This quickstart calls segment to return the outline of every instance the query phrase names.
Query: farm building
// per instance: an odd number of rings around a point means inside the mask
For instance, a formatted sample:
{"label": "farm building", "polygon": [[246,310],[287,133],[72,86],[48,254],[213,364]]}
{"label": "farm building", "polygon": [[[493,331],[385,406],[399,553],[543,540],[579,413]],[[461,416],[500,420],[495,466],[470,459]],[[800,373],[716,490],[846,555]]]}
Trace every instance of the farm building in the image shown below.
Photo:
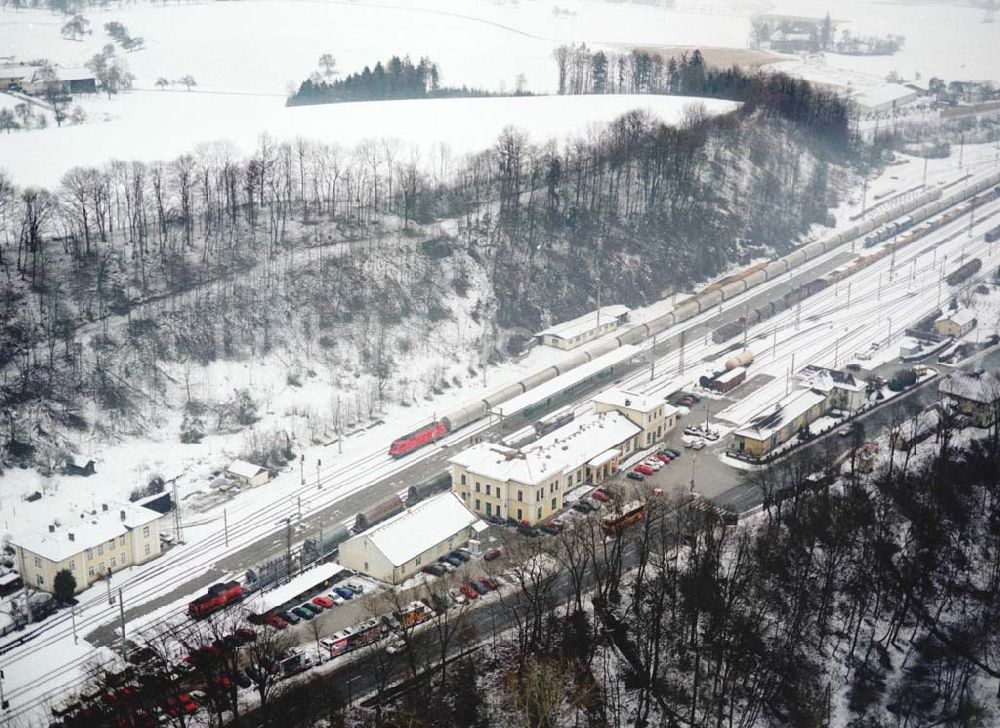
{"label": "farm building", "polygon": [[11,84],[16,84],[21,85],[31,78],[38,69],[35,66],[15,64],[8,64],[6,65],[0,65],[0,90],[6,89]]}
{"label": "farm building", "polygon": [[678,409],[658,398],[614,388],[599,393],[592,398],[596,413],[618,411],[643,430],[640,441],[645,447],[660,440],[665,434],[673,429],[676,424]]}
{"label": "farm building", "polygon": [[65,569],[75,577],[79,592],[110,573],[148,561],[160,555],[160,526],[162,515],[152,510],[129,503],[104,503],[99,510],[72,511],[59,518],[53,518],[46,505],[29,515],[24,530],[12,534],[11,542],[16,552],[16,563],[26,583],[39,590],[52,592],[56,573]]}
{"label": "farm building", "polygon": [[265,484],[270,480],[270,472],[266,468],[248,462],[243,460],[235,460],[226,468],[226,475],[240,483],[247,486],[254,487]]}
{"label": "farm building", "polygon": [[339,552],[339,560],[341,564],[385,582],[397,584],[419,572],[422,568],[466,543],[481,530],[478,516],[471,512],[456,494],[449,492],[432,497],[364,532],[342,543]]}
{"label": "farm building", "polygon": [[934,328],[935,332],[944,336],[962,337],[976,327],[977,321],[972,311],[968,309],[962,309],[957,312],[943,315],[934,322]]}
{"label": "farm building", "polygon": [[735,431],[734,435],[737,451],[755,457],[761,457],[791,439],[801,428],[810,424],[823,414],[828,408],[827,397],[823,394],[810,389],[800,389],[791,393],[773,406],[755,416],[747,426]]}
{"label": "farm building", "polygon": [[848,99],[859,113],[876,113],[891,111],[915,100],[920,96],[919,92],[902,84],[888,83],[880,86],[857,92]]}
{"label": "farm building", "polygon": [[562,509],[565,493],[582,484],[598,485],[617,471],[619,460],[639,447],[643,430],[618,410],[585,415],[518,450],[498,444],[479,443],[450,458],[453,491],[476,513],[499,518],[512,518],[532,524],[543,521]]}
{"label": "farm building", "polygon": [[980,371],[971,372],[961,371],[952,372],[939,382],[939,398],[953,400],[962,413],[971,418],[976,427],[984,427],[992,424],[1000,414],[1000,379],[994,372]]}
{"label": "farm building", "polygon": [[595,339],[617,328],[627,321],[631,309],[623,305],[608,305],[575,319],[552,326],[534,335],[539,343],[565,350],[569,350]]}
{"label": "farm building", "polygon": [[22,83],[25,91],[30,94],[35,95],[49,94],[66,95],[77,93],[96,93],[97,89],[95,76],[90,72],[84,69],[76,69],[58,68],[54,69],[55,80],[47,80],[44,76],[41,68],[33,68],[33,74]]}

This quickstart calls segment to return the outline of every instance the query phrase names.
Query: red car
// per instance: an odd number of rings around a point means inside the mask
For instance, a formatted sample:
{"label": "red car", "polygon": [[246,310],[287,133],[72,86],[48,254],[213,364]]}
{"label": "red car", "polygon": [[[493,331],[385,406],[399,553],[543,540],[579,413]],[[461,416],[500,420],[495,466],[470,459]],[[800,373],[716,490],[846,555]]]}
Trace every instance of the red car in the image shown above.
{"label": "red car", "polygon": [[274,628],[280,630],[287,628],[287,622],[278,615],[271,614],[264,617],[264,622]]}
{"label": "red car", "polygon": [[467,583],[460,585],[459,588],[462,594],[472,601],[478,598],[479,594],[472,586]]}
{"label": "red car", "polygon": [[324,595],[320,595],[312,599],[312,603],[316,605],[328,609],[336,606],[332,599]]}
{"label": "red car", "polygon": [[487,576],[482,577],[478,580],[483,583],[491,589],[494,590],[499,590],[499,584],[494,578]]}
{"label": "red car", "polygon": [[665,464],[672,462],[672,458],[666,455],[661,453],[657,453],[654,457],[655,457]]}
{"label": "red car", "polygon": [[644,465],[637,465],[633,470],[644,475],[648,476],[652,476],[654,473],[653,469],[648,466]]}
{"label": "red car", "polygon": [[490,548],[485,552],[483,557],[485,561],[490,561],[494,560],[498,558],[503,554],[500,548]]}
{"label": "red car", "polygon": [[606,503],[610,501],[610,497],[606,492],[601,489],[596,489],[591,495],[592,498],[598,501]]}

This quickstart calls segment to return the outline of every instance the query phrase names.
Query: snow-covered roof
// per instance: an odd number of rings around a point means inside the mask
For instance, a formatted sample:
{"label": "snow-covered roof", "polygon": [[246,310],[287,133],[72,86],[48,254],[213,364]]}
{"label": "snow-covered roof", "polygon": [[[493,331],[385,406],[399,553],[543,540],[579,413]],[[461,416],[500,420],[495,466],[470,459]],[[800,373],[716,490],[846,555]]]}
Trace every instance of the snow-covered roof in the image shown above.
{"label": "snow-covered roof", "polygon": [[[49,504],[40,504],[27,513],[20,511],[25,516],[22,528],[11,533],[12,543],[53,562],[60,562],[85,550],[125,534],[131,530],[151,523],[161,518],[161,513],[129,503],[116,503],[110,502],[97,509],[79,510],[71,506],[58,516],[50,510]],[[50,525],[55,527],[53,531],[48,530]]]}
{"label": "snow-covered roof", "polygon": [[243,460],[236,460],[227,467],[228,473],[241,477],[248,478],[252,478],[266,469],[261,466],[253,464]]}
{"label": "snow-covered roof", "polygon": [[[592,402],[618,407],[623,407],[645,413],[649,413],[666,404],[663,399],[617,388],[610,388],[599,393],[592,398]],[[671,405],[665,405],[671,409]]]}
{"label": "snow-covered roof", "polygon": [[988,403],[1000,398],[1000,379],[993,372],[981,371],[976,372],[954,371],[939,382],[939,389],[940,393],[980,403]]}
{"label": "snow-covered roof", "polygon": [[470,472],[500,482],[514,481],[528,485],[535,485],[549,478],[578,468],[598,456],[628,440],[643,430],[618,411],[584,415],[519,450],[489,443],[479,443],[448,459],[450,463],[460,465]]}
{"label": "snow-covered roof", "polygon": [[16,79],[30,78],[38,69],[34,66],[18,64],[13,65],[0,65],[0,77],[5,79],[9,78]]}
{"label": "snow-covered roof", "polygon": [[295,577],[290,581],[272,590],[264,592],[254,596],[249,607],[257,614],[263,614],[273,609],[280,607],[316,586],[337,575],[343,568],[340,564],[331,562],[312,568]]}
{"label": "snow-covered roof", "polygon": [[829,392],[835,388],[857,391],[864,389],[864,385],[859,382],[851,373],[808,364],[796,373],[796,379],[803,385],[809,388],[823,392]]}
{"label": "snow-covered roof", "polygon": [[599,467],[611,461],[620,454],[617,448],[613,448],[604,451],[587,462],[588,466],[595,468]]}
{"label": "snow-covered roof", "polygon": [[901,84],[888,83],[880,86],[859,91],[851,97],[851,101],[860,106],[871,108],[877,108],[893,102],[904,102],[912,99],[919,94],[915,91]]}
{"label": "snow-covered roof", "polygon": [[535,336],[555,336],[569,340],[598,327],[600,320],[600,326],[610,323],[615,319],[630,312],[630,308],[623,305],[609,305],[576,318],[550,327],[540,332]]}
{"label": "snow-covered roof", "polygon": [[948,321],[949,320],[960,327],[962,327],[975,321],[976,316],[972,310],[963,308],[954,313],[946,314],[937,319],[937,322]]}
{"label": "snow-covered roof", "polygon": [[478,521],[479,517],[467,508],[454,492],[446,492],[428,499],[354,538],[369,538],[372,543],[396,567],[408,562],[429,549],[468,528]]}
{"label": "snow-covered roof", "polygon": [[752,419],[751,424],[736,431],[734,435],[760,440],[766,440],[789,423],[816,405],[826,400],[826,396],[811,389],[803,389],[792,393],[784,398],[771,408],[764,410]]}

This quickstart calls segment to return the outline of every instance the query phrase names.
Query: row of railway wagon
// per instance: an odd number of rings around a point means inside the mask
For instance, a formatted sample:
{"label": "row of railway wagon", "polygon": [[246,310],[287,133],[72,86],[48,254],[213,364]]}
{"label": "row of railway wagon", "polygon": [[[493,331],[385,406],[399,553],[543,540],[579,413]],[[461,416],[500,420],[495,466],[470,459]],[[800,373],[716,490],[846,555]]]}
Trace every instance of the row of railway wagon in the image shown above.
{"label": "row of railway wagon", "polygon": [[[877,230],[885,230],[886,238],[899,235],[893,245],[900,246],[1000,195],[1000,171],[987,176],[959,191],[945,195],[940,187],[928,190],[897,206],[877,213],[842,232],[805,245],[774,261],[754,265],[739,273],[717,281],[676,305],[671,311],[643,323],[632,326],[589,350],[575,353],[564,360],[535,372],[521,380],[497,388],[479,400],[459,406],[427,425],[394,440],[389,447],[389,456],[402,457],[483,417],[490,411],[523,393],[614,350],[635,345],[794,269],[851,240],[861,239]],[[799,300],[784,299],[775,306],[792,304],[829,284],[830,280],[816,279],[794,293]],[[608,376],[622,363],[593,374],[587,379],[571,386],[578,389]],[[915,226],[948,209],[932,226]],[[508,411],[508,417],[520,414]]]}
{"label": "row of railway wagon", "polygon": [[[1000,197],[1000,187],[978,195],[948,211],[915,227],[912,215],[904,217],[905,227],[891,228],[895,231],[885,235],[880,241],[897,234],[895,240],[863,255],[825,275],[797,287],[783,296],[751,310],[736,320],[712,331],[712,341],[720,344],[741,334],[750,327],[796,305],[807,298],[856,273],[920,238],[968,213],[974,208]],[[981,260],[976,257],[947,276],[946,281],[949,285],[957,285],[977,272],[981,266]]]}

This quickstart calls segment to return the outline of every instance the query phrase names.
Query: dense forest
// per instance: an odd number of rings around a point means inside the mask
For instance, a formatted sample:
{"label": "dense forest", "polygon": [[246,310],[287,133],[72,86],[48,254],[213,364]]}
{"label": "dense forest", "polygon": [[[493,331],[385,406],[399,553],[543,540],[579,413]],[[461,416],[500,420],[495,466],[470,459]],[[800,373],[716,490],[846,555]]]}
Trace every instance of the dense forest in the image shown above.
{"label": "dense forest", "polygon": [[490,92],[464,87],[441,87],[439,81],[440,77],[437,65],[426,58],[421,58],[416,66],[409,57],[392,56],[384,65],[378,61],[372,69],[367,66],[360,72],[350,74],[340,79],[309,78],[302,82],[297,92],[288,99],[288,106],[342,102],[405,99],[490,96]]}

